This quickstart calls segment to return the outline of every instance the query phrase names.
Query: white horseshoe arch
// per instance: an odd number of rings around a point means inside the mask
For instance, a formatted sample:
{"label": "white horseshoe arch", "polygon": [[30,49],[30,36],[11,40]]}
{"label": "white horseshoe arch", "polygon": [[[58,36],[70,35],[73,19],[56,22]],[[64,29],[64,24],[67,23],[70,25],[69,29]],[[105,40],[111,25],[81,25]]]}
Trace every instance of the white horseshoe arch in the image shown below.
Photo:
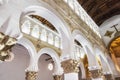
{"label": "white horseshoe arch", "polygon": [[[70,28],[69,30],[67,26],[66,28],[66,24],[63,22],[65,21],[63,21],[57,16],[52,12],[46,8],[41,6],[31,6],[27,8],[22,12],[22,13],[20,17],[20,21],[22,21],[22,19],[25,15],[34,14],[40,16],[44,18],[54,25],[54,26],[57,30],[61,37],[62,41],[62,46],[63,44],[65,45],[61,47],[63,47],[62,52],[62,56],[61,54],[62,57],[61,58],[66,56],[67,55],[69,54],[67,53],[71,53],[71,49],[72,45],[70,44],[71,42],[71,35]],[[64,49],[67,48],[66,47],[70,49],[68,50]]]}
{"label": "white horseshoe arch", "polygon": [[93,49],[90,42],[89,43],[89,39],[88,41],[79,30],[74,30],[72,33],[73,38],[79,41],[83,47],[83,48],[85,51],[88,57],[88,60],[89,66],[98,66],[97,60],[96,59],[93,53],[94,53]]}
{"label": "white horseshoe arch", "polygon": [[97,45],[94,45],[94,51],[95,55],[97,55],[100,59],[102,66],[103,71],[106,72],[111,72],[110,66],[108,64],[104,54]]}
{"label": "white horseshoe arch", "polygon": [[63,73],[63,69],[61,67],[61,63],[60,58],[54,50],[50,48],[42,48],[38,53],[37,58],[39,61],[40,56],[44,54],[46,54],[50,55],[55,63],[55,66],[54,75],[61,75]]}
{"label": "white horseshoe arch", "polygon": [[82,79],[86,79],[86,73],[83,62],[80,62],[80,66],[79,64],[82,74]]}
{"label": "white horseshoe arch", "polygon": [[38,68],[36,58],[36,50],[32,42],[30,41],[26,38],[22,37],[17,43],[23,46],[28,50],[30,57],[30,62],[28,68],[26,70],[34,71],[38,71]]}

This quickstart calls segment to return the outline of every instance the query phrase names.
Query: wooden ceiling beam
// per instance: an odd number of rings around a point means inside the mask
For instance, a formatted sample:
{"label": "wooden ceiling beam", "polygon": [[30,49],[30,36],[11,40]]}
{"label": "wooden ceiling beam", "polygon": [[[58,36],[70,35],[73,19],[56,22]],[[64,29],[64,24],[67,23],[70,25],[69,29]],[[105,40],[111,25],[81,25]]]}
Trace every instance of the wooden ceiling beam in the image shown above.
{"label": "wooden ceiling beam", "polygon": [[78,0],[79,4],[81,4],[82,5],[84,1],[85,0]]}
{"label": "wooden ceiling beam", "polygon": [[92,18],[95,22],[99,25],[105,21],[107,19],[117,14],[119,14],[119,11],[115,11],[117,10],[115,9],[120,10],[120,0],[78,0],[81,5]]}
{"label": "wooden ceiling beam", "polygon": [[82,6],[89,0],[83,0],[83,2],[81,4]]}
{"label": "wooden ceiling beam", "polygon": [[97,2],[96,0],[96,5],[89,11],[89,15],[92,17],[94,17],[94,14],[96,11],[100,6],[101,5],[105,3],[107,1],[100,2],[102,1],[98,0]]}
{"label": "wooden ceiling beam", "polygon": [[120,9],[120,2],[119,2],[117,3],[115,4],[117,5],[114,5],[110,8],[96,16],[94,16],[94,20],[96,20],[100,17],[108,13],[112,10],[116,8],[117,7],[119,7]]}
{"label": "wooden ceiling beam", "polygon": [[99,25],[105,21],[106,20],[115,15],[116,15],[120,14],[120,7],[119,9],[115,9],[104,15],[100,17],[96,20],[96,23]]}
{"label": "wooden ceiling beam", "polygon": [[91,2],[95,2],[92,0],[87,0],[83,5],[83,7],[87,7],[93,3]]}
{"label": "wooden ceiling beam", "polygon": [[[87,9],[88,14],[96,5],[96,2],[93,2],[89,7],[88,5],[88,11]],[[89,15],[91,16],[90,13]]]}

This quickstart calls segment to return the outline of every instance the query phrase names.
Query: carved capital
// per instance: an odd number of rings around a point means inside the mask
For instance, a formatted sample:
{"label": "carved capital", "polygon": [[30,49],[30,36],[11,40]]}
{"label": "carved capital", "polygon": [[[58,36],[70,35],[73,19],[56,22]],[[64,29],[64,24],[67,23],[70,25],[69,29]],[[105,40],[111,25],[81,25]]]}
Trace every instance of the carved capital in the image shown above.
{"label": "carved capital", "polygon": [[70,59],[71,60],[67,60],[62,62],[62,66],[64,70],[65,74],[66,73],[79,72],[78,65],[79,64],[78,61]]}
{"label": "carved capital", "polygon": [[54,80],[63,80],[62,77],[62,75],[54,75],[53,78],[54,76]]}
{"label": "carved capital", "polygon": [[33,71],[29,71],[27,72],[26,73],[26,80],[36,80],[37,78],[38,72]]}
{"label": "carved capital", "polygon": [[16,38],[8,36],[9,35],[5,35],[5,34],[0,32],[0,59],[1,61],[5,61],[6,59],[10,58],[11,48],[16,44],[17,40]]}
{"label": "carved capital", "polygon": [[113,78],[112,74],[106,74],[108,73],[104,74],[105,80],[113,80]]}
{"label": "carved capital", "polygon": [[102,72],[101,69],[96,69],[92,70],[89,70],[90,73],[92,78],[100,78],[102,76]]}

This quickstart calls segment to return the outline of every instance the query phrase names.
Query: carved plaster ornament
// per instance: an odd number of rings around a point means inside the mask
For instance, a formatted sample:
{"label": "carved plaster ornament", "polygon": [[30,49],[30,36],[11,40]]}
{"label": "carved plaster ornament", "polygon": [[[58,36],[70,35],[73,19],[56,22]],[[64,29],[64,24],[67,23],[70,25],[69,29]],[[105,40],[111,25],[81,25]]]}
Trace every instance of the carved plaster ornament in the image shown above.
{"label": "carved plaster ornament", "polygon": [[11,37],[9,37],[8,42],[7,40],[6,45],[10,45],[8,46],[16,44],[17,40],[15,38]]}
{"label": "carved plaster ornament", "polygon": [[8,56],[7,51],[1,51],[1,56],[7,56],[7,54]]}
{"label": "carved plaster ornament", "polygon": [[7,51],[0,51],[0,61],[5,61],[5,58],[6,60],[9,56]]}
{"label": "carved plaster ornament", "polygon": [[33,71],[29,71],[27,72],[26,73],[26,80],[36,80],[37,78],[38,72]]}
{"label": "carved plaster ornament", "polygon": [[[10,56],[12,56],[11,51],[11,47],[12,49],[13,45],[15,45],[17,41],[18,40],[12,37],[8,37],[7,41],[2,41],[0,44],[0,60],[4,61],[8,61],[13,60],[10,58],[14,58]],[[5,38],[5,37],[4,36],[4,38]],[[3,38],[3,40],[4,40],[4,39]]]}
{"label": "carved plaster ornament", "polygon": [[12,61],[14,57],[14,54],[9,50],[5,51],[1,51],[0,54],[0,61],[8,61],[6,62],[11,61]]}
{"label": "carved plaster ornament", "polygon": [[111,37],[114,32],[115,31],[108,31],[108,29],[104,35],[105,36],[109,37],[110,39]]}
{"label": "carved plaster ornament", "polygon": [[[17,40],[16,38],[9,36],[11,34],[7,35],[6,32],[7,28],[8,30],[9,25],[8,25],[10,20],[10,16],[3,24],[0,28],[0,61],[6,61],[11,59],[11,48],[14,47],[12,46],[16,44]],[[12,56],[12,58],[13,58],[13,57]]]}
{"label": "carved plaster ornament", "polygon": [[75,60],[69,59],[71,60],[67,60],[62,62],[62,66],[64,70],[65,73],[68,73],[77,72],[75,73],[79,72],[78,66],[79,64],[79,62]]}
{"label": "carved plaster ornament", "polygon": [[95,66],[91,66],[93,67],[87,67],[89,68],[89,72],[90,72],[92,78],[100,78],[102,75],[102,71],[99,67]]}
{"label": "carved plaster ornament", "polygon": [[2,50],[5,46],[5,44],[4,43],[0,43],[0,50]]}
{"label": "carved plaster ornament", "polygon": [[9,57],[4,60],[7,62],[9,62],[13,60],[14,59],[14,55],[10,50],[9,53]]}
{"label": "carved plaster ornament", "polygon": [[5,37],[5,35],[4,34],[0,32],[0,42],[2,42],[2,41]]}

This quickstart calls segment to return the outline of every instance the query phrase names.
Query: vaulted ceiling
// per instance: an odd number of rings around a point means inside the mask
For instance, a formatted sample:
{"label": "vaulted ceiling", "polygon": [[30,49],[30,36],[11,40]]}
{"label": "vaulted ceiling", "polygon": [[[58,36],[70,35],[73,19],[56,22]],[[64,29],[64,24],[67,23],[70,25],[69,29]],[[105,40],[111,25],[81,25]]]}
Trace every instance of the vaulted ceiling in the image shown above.
{"label": "vaulted ceiling", "polygon": [[116,15],[120,14],[120,0],[78,0],[78,1],[86,11],[98,25],[98,26],[102,24],[105,20],[115,15]]}

